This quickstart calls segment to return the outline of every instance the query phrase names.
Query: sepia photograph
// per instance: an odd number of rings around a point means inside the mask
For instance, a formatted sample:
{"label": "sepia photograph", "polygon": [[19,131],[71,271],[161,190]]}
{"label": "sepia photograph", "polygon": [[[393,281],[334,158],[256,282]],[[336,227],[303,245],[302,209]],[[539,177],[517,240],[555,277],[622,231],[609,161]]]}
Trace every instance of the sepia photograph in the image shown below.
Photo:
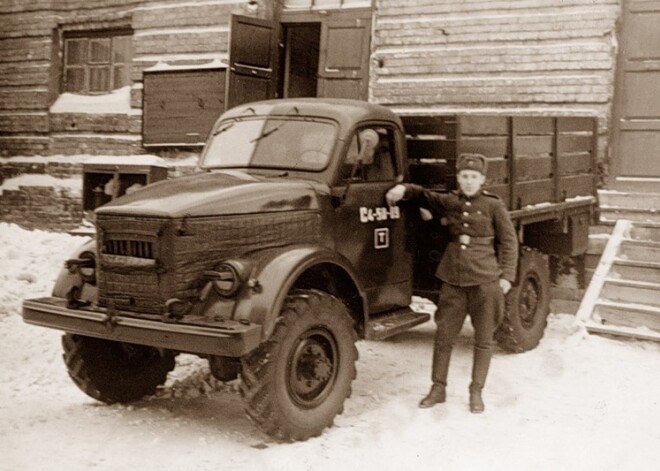
{"label": "sepia photograph", "polygon": [[336,470],[641,471],[658,469],[660,459],[660,335],[660,0],[0,0],[0,261],[0,471]]}

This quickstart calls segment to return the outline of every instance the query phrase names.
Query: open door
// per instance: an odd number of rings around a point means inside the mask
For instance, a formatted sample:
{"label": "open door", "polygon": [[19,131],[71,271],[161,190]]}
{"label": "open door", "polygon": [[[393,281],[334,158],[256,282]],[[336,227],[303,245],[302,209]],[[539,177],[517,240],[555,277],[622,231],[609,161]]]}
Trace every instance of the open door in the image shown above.
{"label": "open door", "polygon": [[226,101],[226,109],[245,103],[253,101],[275,98],[277,94],[278,41],[277,40],[278,28],[275,22],[267,20],[237,15],[232,15],[229,60],[229,68]]}
{"label": "open door", "polygon": [[348,19],[330,19],[323,23],[322,30],[318,76],[318,97],[349,98],[364,100],[368,99],[368,88],[371,22],[370,12],[363,17],[356,17]]}

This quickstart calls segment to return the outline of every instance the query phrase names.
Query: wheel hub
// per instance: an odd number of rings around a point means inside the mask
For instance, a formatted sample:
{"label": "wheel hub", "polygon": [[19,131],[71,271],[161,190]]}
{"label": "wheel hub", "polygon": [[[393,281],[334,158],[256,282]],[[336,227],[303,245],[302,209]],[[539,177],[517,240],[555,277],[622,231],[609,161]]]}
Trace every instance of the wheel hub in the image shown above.
{"label": "wheel hub", "polygon": [[537,312],[539,308],[539,300],[541,296],[540,289],[540,281],[535,277],[528,277],[525,280],[521,290],[519,306],[519,313],[522,324],[525,328],[530,329],[534,325]]}
{"label": "wheel hub", "polygon": [[337,372],[337,347],[333,338],[328,332],[321,330],[316,330],[307,333],[299,338],[298,343],[294,351],[289,364],[289,390],[294,401],[303,407],[308,408],[314,407],[321,403],[330,392]]}

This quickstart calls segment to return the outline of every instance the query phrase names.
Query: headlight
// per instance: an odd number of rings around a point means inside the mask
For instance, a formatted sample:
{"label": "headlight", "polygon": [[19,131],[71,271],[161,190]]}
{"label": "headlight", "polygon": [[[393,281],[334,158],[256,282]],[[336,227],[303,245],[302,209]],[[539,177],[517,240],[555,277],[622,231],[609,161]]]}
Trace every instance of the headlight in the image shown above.
{"label": "headlight", "polygon": [[214,271],[207,271],[204,273],[204,277],[212,282],[214,287],[218,294],[224,297],[230,297],[236,294],[240,287],[242,282],[241,277],[239,274],[239,267],[234,266],[232,263],[222,263],[216,267]]}
{"label": "headlight", "polygon": [[89,260],[89,263],[84,263],[79,266],[79,272],[82,279],[87,283],[94,285],[96,284],[96,265],[95,254],[90,251],[86,251],[80,254],[80,259],[85,260]]}
{"label": "headlight", "polygon": [[65,262],[65,266],[69,271],[71,273],[78,273],[84,282],[94,285],[96,284],[96,265],[95,254],[90,251],[84,251],[75,259],[70,259]]}

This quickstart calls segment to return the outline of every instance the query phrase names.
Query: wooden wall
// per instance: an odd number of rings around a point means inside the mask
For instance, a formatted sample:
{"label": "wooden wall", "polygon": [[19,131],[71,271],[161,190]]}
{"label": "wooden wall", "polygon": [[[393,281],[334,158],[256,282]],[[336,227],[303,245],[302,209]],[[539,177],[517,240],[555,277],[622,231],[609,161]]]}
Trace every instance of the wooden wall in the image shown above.
{"label": "wooden wall", "polygon": [[616,25],[620,12],[620,0],[473,0],[451,1],[423,0],[376,0],[377,12],[372,50],[374,63],[371,86],[373,101],[389,105],[404,112],[420,108],[437,110],[456,109],[517,109],[530,108],[549,113],[597,112],[603,116],[608,113],[612,95]]}
{"label": "wooden wall", "polygon": [[[246,0],[4,0],[0,5],[0,156],[59,153],[109,153],[128,154],[141,152],[143,70],[159,64],[183,65],[200,64],[227,60],[230,13],[265,17],[272,16],[272,2],[268,0],[253,2]],[[131,100],[132,112],[123,115],[86,116],[82,114],[53,116],[48,110],[59,95],[60,52],[61,30],[66,29],[95,29],[120,25],[133,28],[133,52]],[[99,139],[110,143],[99,148]]]}

